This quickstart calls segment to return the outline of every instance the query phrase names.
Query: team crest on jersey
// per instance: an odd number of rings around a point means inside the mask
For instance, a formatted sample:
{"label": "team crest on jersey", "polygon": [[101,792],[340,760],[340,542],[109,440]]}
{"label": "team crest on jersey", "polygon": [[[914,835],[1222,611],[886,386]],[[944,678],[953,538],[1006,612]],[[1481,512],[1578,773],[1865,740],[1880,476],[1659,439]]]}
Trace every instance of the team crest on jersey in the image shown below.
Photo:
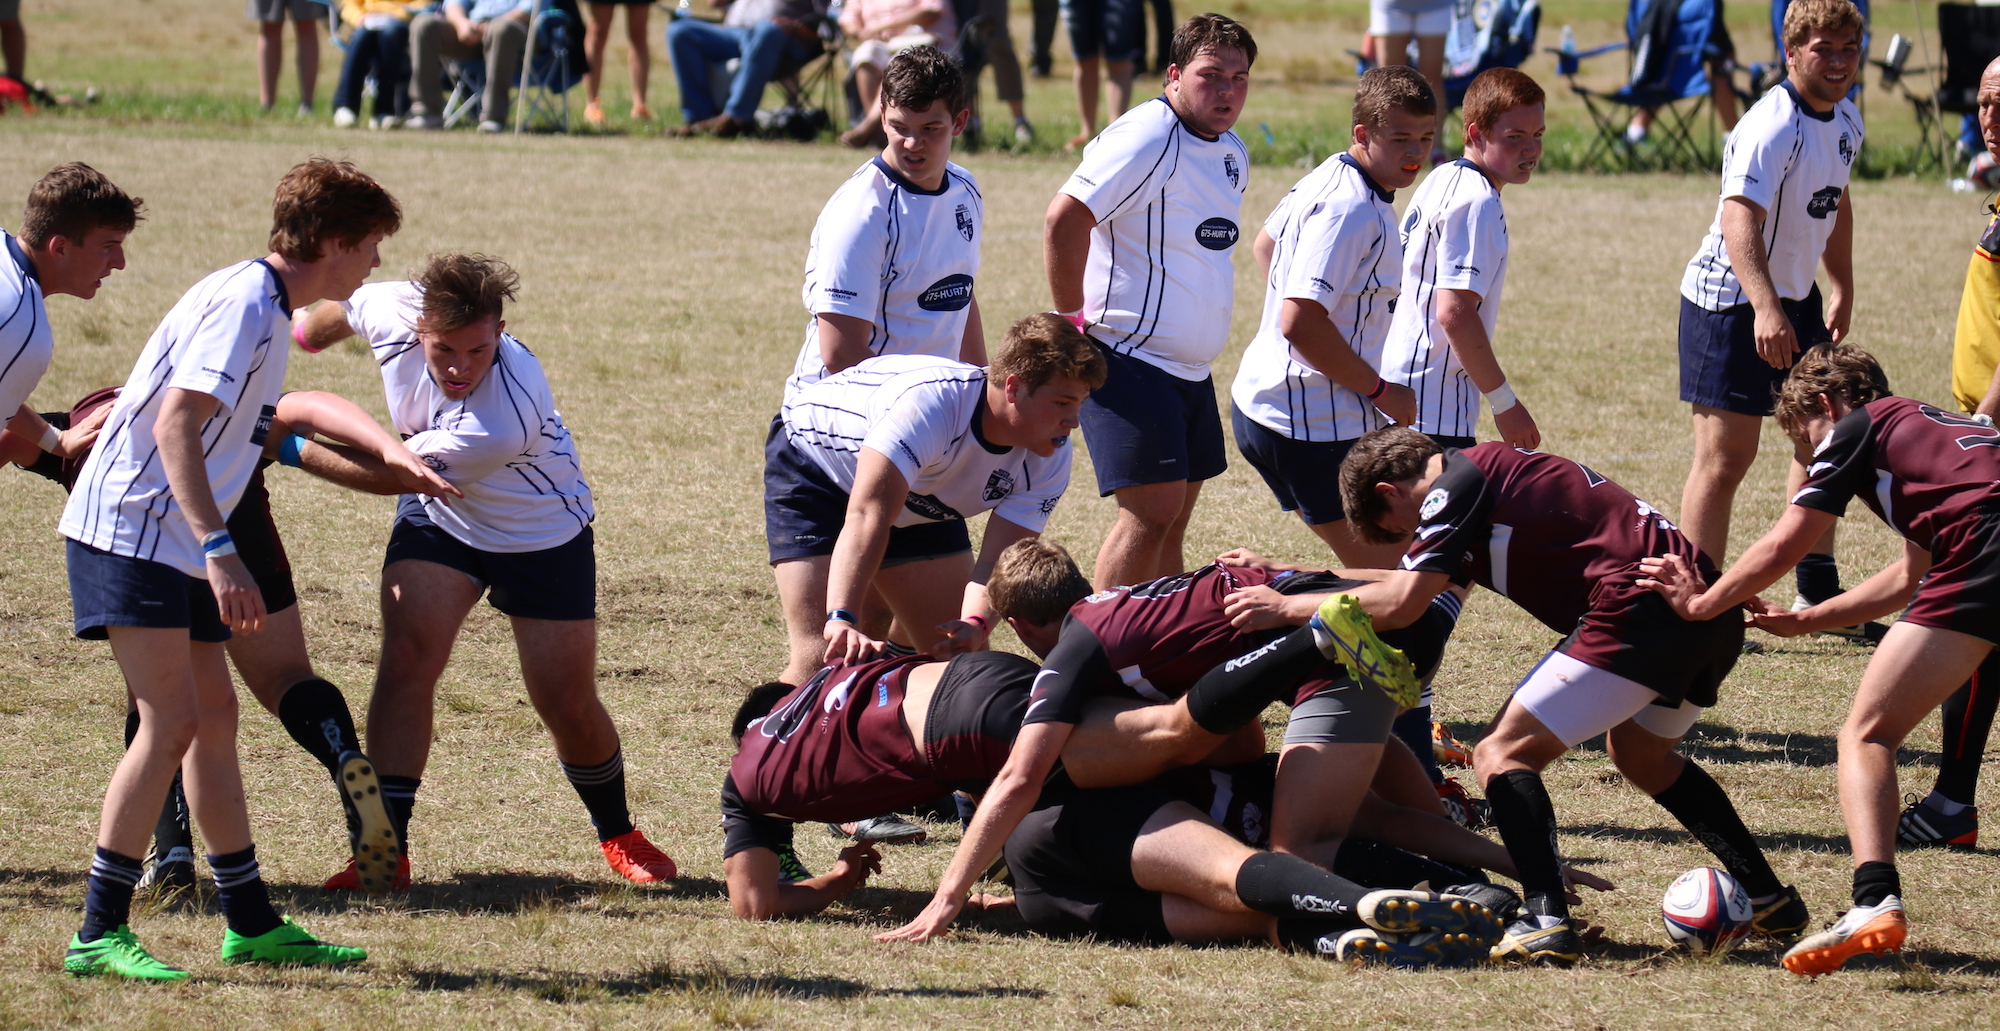
{"label": "team crest on jersey", "polygon": [[1223,156],[1224,171],[1233,187],[1240,187],[1240,172],[1236,163],[1234,154],[1226,152]]}
{"label": "team crest on jersey", "polygon": [[1413,204],[1409,209],[1401,227],[1401,234],[1406,247],[1409,235],[1421,218],[1421,211]]}
{"label": "team crest on jersey", "polygon": [[1011,494],[1015,485],[1013,476],[1007,469],[996,469],[991,473],[983,492],[983,501],[996,502]]}
{"label": "team crest on jersey", "polygon": [[955,211],[955,218],[957,229],[962,238],[968,242],[974,238],[975,226],[970,213],[969,206],[965,204],[959,204]]}
{"label": "team crest on jersey", "polygon": [[1117,587],[1093,593],[1085,598],[1083,602],[1093,604],[1107,602],[1118,598],[1128,593],[1128,588],[1122,587]]}
{"label": "team crest on jersey", "polygon": [[1039,507],[1040,514],[1047,515],[1052,513],[1060,499],[1060,495],[1044,498]]}
{"label": "team crest on jersey", "polygon": [[1850,134],[1843,130],[1838,141],[1838,150],[1844,164],[1851,164],[1854,153]]}
{"label": "team crest on jersey", "polygon": [[1217,251],[1230,249],[1237,241],[1240,231],[1235,223],[1225,218],[1215,217],[1202,222],[1197,228],[1195,233],[1196,241],[1204,248]]}
{"label": "team crest on jersey", "polygon": [[1432,519],[1445,508],[1449,501],[1449,492],[1443,488],[1435,488],[1427,495],[1420,508],[1420,518],[1427,520]]}
{"label": "team crest on jersey", "polygon": [[1840,187],[1829,186],[1816,191],[1808,202],[1807,209],[1809,215],[1816,219],[1824,219],[1837,210],[1842,192]]}
{"label": "team crest on jersey", "polygon": [[937,281],[918,296],[918,306],[924,310],[936,312],[957,311],[964,309],[971,303],[974,293],[974,280],[970,275],[955,274]]}

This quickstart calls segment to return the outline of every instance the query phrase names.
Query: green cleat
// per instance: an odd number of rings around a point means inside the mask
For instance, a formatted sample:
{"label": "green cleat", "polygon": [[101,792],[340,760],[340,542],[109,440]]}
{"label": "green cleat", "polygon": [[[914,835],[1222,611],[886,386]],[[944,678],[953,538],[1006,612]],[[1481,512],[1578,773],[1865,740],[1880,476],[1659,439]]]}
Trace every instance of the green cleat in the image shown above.
{"label": "green cleat", "polygon": [[280,926],[262,935],[250,938],[226,929],[221,955],[225,963],[260,963],[279,966],[342,965],[359,962],[368,957],[363,949],[331,944],[316,939],[286,917]]}
{"label": "green cleat", "polygon": [[1373,629],[1371,618],[1352,595],[1336,594],[1327,598],[1308,622],[1320,651],[1345,666],[1356,683],[1384,691],[1400,708],[1414,708],[1420,700],[1421,688],[1411,663],[1403,652],[1382,642]]}
{"label": "green cleat", "polygon": [[73,936],[64,960],[64,969],[76,976],[112,975],[137,980],[164,982],[186,981],[190,976],[187,971],[171,967],[156,959],[141,946],[128,926],[122,926],[87,944]]}

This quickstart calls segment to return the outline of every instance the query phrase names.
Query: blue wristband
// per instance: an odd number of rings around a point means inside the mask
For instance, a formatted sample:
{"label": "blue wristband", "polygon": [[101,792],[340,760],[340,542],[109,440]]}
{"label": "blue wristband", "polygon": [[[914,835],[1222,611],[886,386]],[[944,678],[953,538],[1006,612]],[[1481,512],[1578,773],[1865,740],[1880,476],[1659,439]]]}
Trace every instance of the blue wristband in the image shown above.
{"label": "blue wristband", "polygon": [[826,622],[840,621],[845,622],[852,626],[858,624],[858,620],[852,612],[843,608],[836,608],[828,613]]}
{"label": "blue wristband", "polygon": [[233,541],[227,530],[219,530],[211,533],[202,538],[200,543],[205,555],[226,554],[231,554],[235,552]]}
{"label": "blue wristband", "polygon": [[281,444],[278,451],[277,460],[281,465],[297,468],[302,466],[301,456],[302,448],[307,442],[305,438],[299,435],[294,434],[287,437]]}

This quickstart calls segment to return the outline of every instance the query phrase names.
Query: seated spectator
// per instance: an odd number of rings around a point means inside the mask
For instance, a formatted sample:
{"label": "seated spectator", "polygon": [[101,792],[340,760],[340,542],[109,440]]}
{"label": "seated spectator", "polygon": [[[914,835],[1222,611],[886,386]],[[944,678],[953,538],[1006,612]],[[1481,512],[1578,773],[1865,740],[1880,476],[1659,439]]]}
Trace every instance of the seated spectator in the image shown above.
{"label": "seated spectator", "polygon": [[[678,18],[668,23],[666,41],[680,93],[685,124],[672,132],[679,136],[707,133],[726,138],[740,135],[754,125],[754,116],[766,85],[782,65],[799,66],[824,51],[816,29],[826,16],[826,0],[713,0],[715,6],[725,10],[721,25],[693,18]],[[718,105],[711,86],[713,69],[733,59],[740,60],[725,103]]]}
{"label": "seated spectator", "polygon": [[353,27],[348,39],[335,100],[334,125],[349,128],[358,122],[365,82],[372,75],[378,85],[372,117],[374,128],[391,128],[407,114],[409,103],[410,57],[409,43],[410,13],[404,0],[341,0],[341,20]]}
{"label": "seated spectator", "polygon": [[507,120],[511,87],[520,75],[534,0],[446,0],[440,12],[417,15],[411,26],[411,62],[414,69],[408,127],[426,130],[443,127],[442,61],[484,58],[486,85],[481,99],[480,132],[500,132]]}
{"label": "seated spectator", "polygon": [[841,137],[843,143],[863,150],[887,145],[882,131],[879,98],[882,81],[889,63],[895,54],[918,45],[933,45],[948,54],[956,53],[958,26],[948,0],[851,0],[840,14],[840,26],[847,37],[857,43],[849,58],[863,115],[862,120]]}

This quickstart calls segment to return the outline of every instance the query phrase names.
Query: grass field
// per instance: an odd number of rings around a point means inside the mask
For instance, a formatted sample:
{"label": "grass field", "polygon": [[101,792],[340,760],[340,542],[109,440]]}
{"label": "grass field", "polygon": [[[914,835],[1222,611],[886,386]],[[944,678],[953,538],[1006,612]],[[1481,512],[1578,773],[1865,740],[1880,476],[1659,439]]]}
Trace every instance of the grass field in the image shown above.
{"label": "grass field", "polygon": [[[326,897],[315,886],[341,863],[340,817],[321,776],[269,717],[245,702],[242,754],[262,859],[282,907],[374,956],[353,972],[277,973],[219,965],[220,918],[205,901],[142,906],[134,918],[148,944],[197,975],[178,989],[73,981],[60,973],[61,944],[74,928],[100,794],[117,754],[124,701],[107,648],[71,640],[53,485],[1,471],[0,513],[16,543],[0,552],[0,975],[0,1027],[1162,1027],[1975,1027],[1995,1022],[2000,953],[1984,932],[2000,901],[1994,852],[1912,854],[1902,864],[1913,908],[1915,958],[1808,983],[1782,973],[1761,946],[1719,963],[1663,955],[1656,903],[1667,882],[1706,857],[1588,746],[1550,771],[1567,856],[1622,885],[1581,912],[1609,929],[1607,943],[1576,971],[1359,972],[1255,949],[1134,949],[1042,940],[997,917],[926,947],[882,947],[869,938],[920,909],[958,836],[940,825],[928,846],[894,849],[879,882],[812,923],[740,924],[724,906],[715,790],[730,752],[725,725],[741,690],[781,668],[783,639],[761,534],[760,444],[805,321],[797,294],[807,235],[822,200],[858,161],[830,147],[669,143],[638,133],[592,138],[337,133],[314,124],[137,107],[72,117],[0,120],[0,195],[18,196],[54,162],[86,159],[149,202],[129,259],[96,301],[52,303],[59,354],[34,401],[49,409],[124,376],[147,333],[186,287],[216,266],[262,253],[271,187],[287,166],[312,153],[352,157],[403,200],[407,227],[384,247],[384,279],[442,248],[490,251],[516,263],[527,286],[508,323],[542,357],[597,492],[602,629],[599,684],[624,734],[636,819],[679,860],[685,877],[669,890],[639,890],[614,882],[520,690],[503,620],[476,612],[441,687],[436,748],[414,824],[417,890],[385,903]],[[1707,178],[1547,175],[1507,193],[1514,259],[1497,346],[1553,451],[1587,462],[1673,514],[1690,454],[1685,406],[1675,400],[1674,326],[1678,274],[1714,210]],[[1688,746],[1718,776],[1819,919],[1845,906],[1848,861],[1834,794],[1833,737],[1866,655],[1838,642],[1765,640],[1770,650],[1741,664]],[[1948,349],[1965,258],[1983,216],[1977,199],[1894,178],[1857,184],[1857,341],[1880,354],[1900,392],[1947,405]],[[299,580],[308,636],[319,669],[363,707],[376,647],[375,583],[392,505],[282,472],[271,488]],[[968,160],[989,203],[981,304],[992,327],[1046,306],[1039,252],[1042,209],[1071,166],[1060,158],[988,152]],[[232,6],[146,0],[130,37],[158,35],[150,97],[176,90],[224,109],[251,84],[248,35]],[[1473,601],[1438,683],[1439,713],[1463,736],[1474,733],[1553,636],[1490,594]],[[1236,544],[1307,561],[1322,551],[1240,463],[1208,488],[1190,535],[1192,562]],[[339,391],[381,414],[380,380],[360,345],[293,359],[291,386]],[[1082,464],[1049,534],[1088,556],[1111,517]],[[56,10],[29,0],[42,77],[58,78],[62,40],[116,5],[86,0]],[[1784,480],[1775,431],[1739,505],[1736,551],[1778,514]],[[1248,117],[1305,121],[1284,99],[1344,110],[1340,89],[1279,79],[1275,60]],[[1891,535],[1864,514],[1846,530],[1841,554],[1850,582],[1895,556]],[[1234,334],[1216,375],[1225,385],[1255,325],[1260,294],[1246,253],[1239,265]],[[1300,172],[1268,165],[1254,170],[1244,219],[1260,219]],[[1905,787],[1927,788],[1937,742],[1934,722],[1909,743]],[[1555,5],[1550,24],[1590,14],[1607,25],[1613,4]],[[835,843],[807,827],[801,854],[817,870]],[[109,59],[82,78],[139,77]]]}

